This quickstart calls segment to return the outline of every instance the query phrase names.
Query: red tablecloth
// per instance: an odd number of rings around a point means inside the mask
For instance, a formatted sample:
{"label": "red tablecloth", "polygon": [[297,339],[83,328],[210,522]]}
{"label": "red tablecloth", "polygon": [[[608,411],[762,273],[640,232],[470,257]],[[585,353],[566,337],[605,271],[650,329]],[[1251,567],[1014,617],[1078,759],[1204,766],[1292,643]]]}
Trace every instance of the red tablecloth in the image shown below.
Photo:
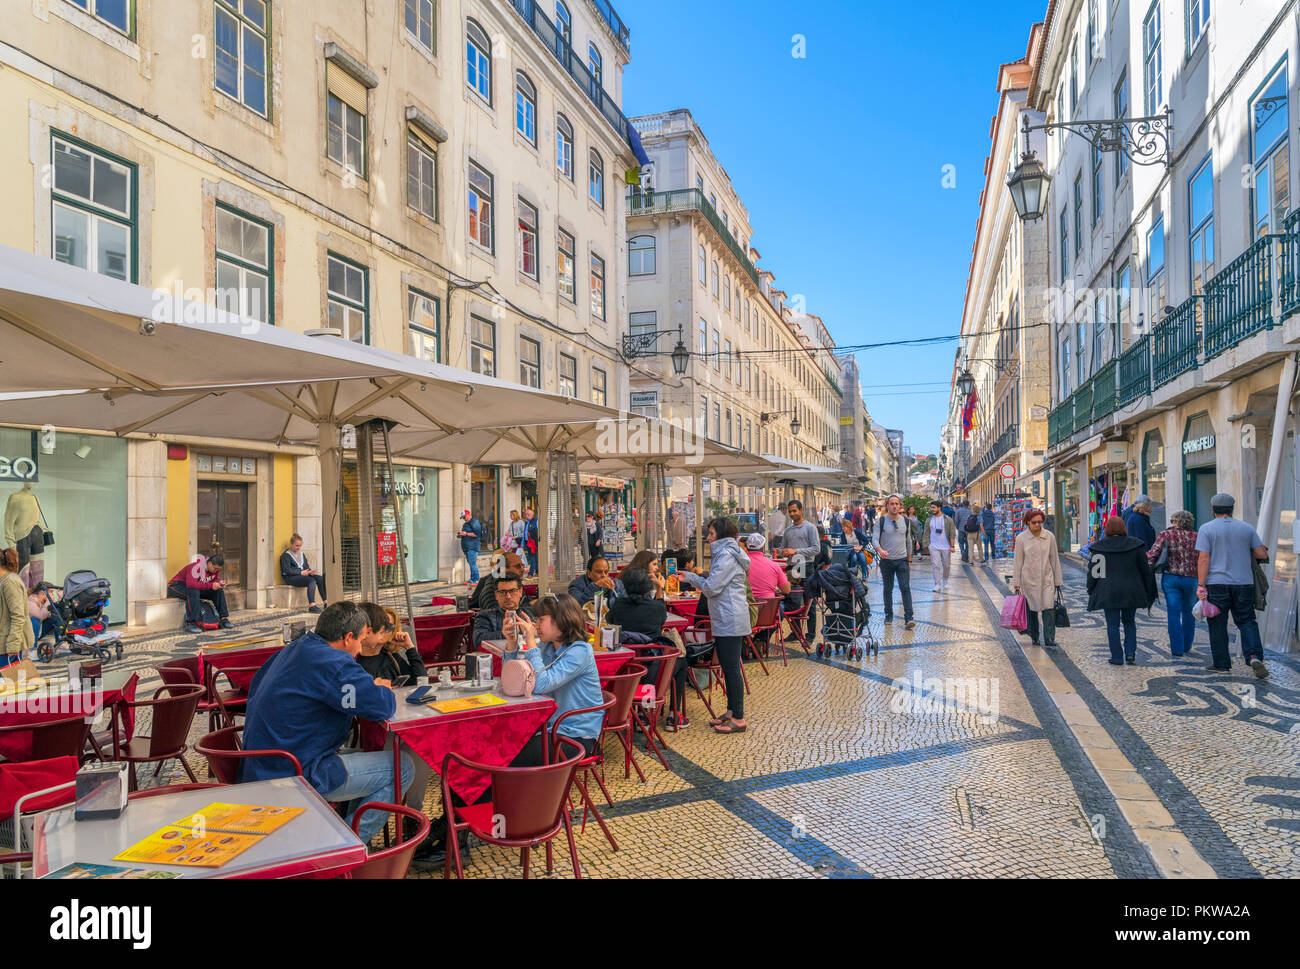
{"label": "red tablecloth", "polygon": [[694,618],[698,606],[699,598],[691,598],[689,599],[671,599],[667,600],[667,606],[669,611],[683,617]]}
{"label": "red tablecloth", "polygon": [[[449,714],[433,714],[428,718],[414,721],[384,724],[361,721],[363,747],[369,750],[382,749],[386,731],[393,731],[403,743],[439,773],[446,754],[455,752],[473,761],[493,766],[506,766],[513,760],[537,731],[548,721],[557,706],[551,698],[539,696],[527,702]],[[451,773],[450,786],[467,803],[473,803],[491,783],[486,775],[456,766]]]}
{"label": "red tablecloth", "polygon": [[679,633],[683,632],[694,624],[694,614],[689,617],[670,618],[664,622],[662,628],[666,630],[671,629],[675,630]]}
{"label": "red tablecloth", "polygon": [[[97,717],[100,711],[107,707],[116,708],[113,715],[120,716],[125,741],[133,737],[134,715],[125,704],[134,701],[139,674],[131,675],[118,689],[72,693],[56,690],[52,695],[47,689],[7,696],[0,706],[0,726],[7,726],[44,723],[79,716]],[[0,734],[0,756],[9,761],[25,761],[31,758],[31,733],[18,732],[11,734]]]}
{"label": "red tablecloth", "polygon": [[[260,667],[273,654],[284,647],[278,644],[273,646],[223,650],[200,650],[198,655],[200,683],[206,683],[206,664],[218,669],[248,667]],[[241,673],[228,676],[234,687],[246,693],[255,674],[248,673]]]}

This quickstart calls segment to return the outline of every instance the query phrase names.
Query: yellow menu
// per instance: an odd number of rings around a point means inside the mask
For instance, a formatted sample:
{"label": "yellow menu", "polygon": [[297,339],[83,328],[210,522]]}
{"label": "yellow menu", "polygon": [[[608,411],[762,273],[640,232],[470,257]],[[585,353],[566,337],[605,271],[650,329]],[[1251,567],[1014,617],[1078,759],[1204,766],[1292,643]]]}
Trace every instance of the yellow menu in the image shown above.
{"label": "yellow menu", "polygon": [[262,835],[271,833],[304,812],[306,808],[295,808],[255,805],[219,803],[210,804],[177,826],[203,826],[206,830],[232,833]]}
{"label": "yellow menu", "polygon": [[195,837],[200,829],[177,826],[167,826],[115,856],[114,860],[142,864],[161,864],[206,867],[220,867],[262,840],[260,835],[208,831],[203,836]]}
{"label": "yellow menu", "polygon": [[492,707],[507,704],[506,700],[491,694],[482,694],[473,696],[428,704],[434,709],[444,714]]}

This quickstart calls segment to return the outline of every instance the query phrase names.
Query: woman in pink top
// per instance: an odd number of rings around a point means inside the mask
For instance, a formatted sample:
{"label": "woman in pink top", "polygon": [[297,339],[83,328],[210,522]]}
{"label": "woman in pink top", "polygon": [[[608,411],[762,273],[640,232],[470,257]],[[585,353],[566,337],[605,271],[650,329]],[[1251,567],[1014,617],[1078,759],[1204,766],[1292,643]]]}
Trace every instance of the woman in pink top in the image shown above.
{"label": "woman in pink top", "polygon": [[753,533],[746,539],[746,547],[751,560],[751,567],[749,573],[749,581],[755,600],[778,598],[790,591],[790,583],[783,568],[764,554],[766,542],[765,537],[760,533]]}

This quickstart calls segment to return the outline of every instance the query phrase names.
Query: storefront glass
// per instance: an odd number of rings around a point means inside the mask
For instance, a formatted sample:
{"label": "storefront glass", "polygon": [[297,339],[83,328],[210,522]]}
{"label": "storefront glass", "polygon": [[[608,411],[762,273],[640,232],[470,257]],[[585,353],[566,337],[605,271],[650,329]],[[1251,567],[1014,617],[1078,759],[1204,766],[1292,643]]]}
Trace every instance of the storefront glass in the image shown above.
{"label": "storefront glass", "polygon": [[[388,481],[385,467],[378,465],[375,470],[376,532],[396,536],[397,516],[401,515],[402,552],[405,558],[409,583],[434,581],[439,578],[438,470],[433,468],[393,465],[393,482]],[[342,466],[343,486],[342,540],[345,590],[360,589],[359,520],[357,466],[355,461],[347,460]],[[401,566],[394,564],[378,565],[378,579],[381,589],[401,585]]]}
{"label": "storefront glass", "polygon": [[[484,536],[481,544],[484,553],[497,547],[502,531],[500,527],[500,469],[496,467],[484,466],[471,468],[471,495],[470,508],[484,527]],[[456,509],[458,517],[460,509]]]}
{"label": "storefront glass", "polygon": [[0,428],[0,491],[4,496],[4,547],[14,547],[36,527],[53,532],[56,542],[32,560],[23,555],[26,571],[22,576],[29,586],[41,579],[60,588],[66,575],[75,570],[89,569],[111,582],[112,596],[107,612],[112,622],[125,622],[127,601],[127,441],[118,438]]}
{"label": "storefront glass", "polygon": [[1152,430],[1146,434],[1142,455],[1143,479],[1143,492],[1151,499],[1152,509],[1150,517],[1153,528],[1158,532],[1167,526],[1168,511],[1166,505],[1166,473],[1165,452],[1162,434],[1159,430]]}
{"label": "storefront glass", "polygon": [[1198,529],[1212,519],[1211,498],[1218,492],[1217,475],[1217,449],[1214,428],[1208,413],[1203,413],[1188,419],[1182,444],[1184,476],[1184,507],[1194,515]]}
{"label": "storefront glass", "polygon": [[1058,526],[1056,530],[1060,547],[1063,551],[1072,551],[1079,543],[1079,497],[1076,473],[1071,469],[1065,469],[1056,473],[1055,478],[1057,490],[1056,495]]}

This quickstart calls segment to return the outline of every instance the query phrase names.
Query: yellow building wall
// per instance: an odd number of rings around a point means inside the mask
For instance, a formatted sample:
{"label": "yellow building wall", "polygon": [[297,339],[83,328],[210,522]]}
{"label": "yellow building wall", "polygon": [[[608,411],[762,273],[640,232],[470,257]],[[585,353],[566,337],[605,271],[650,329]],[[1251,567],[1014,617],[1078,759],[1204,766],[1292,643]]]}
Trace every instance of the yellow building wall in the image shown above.
{"label": "yellow building wall", "polygon": [[[278,563],[279,556],[288,545],[290,537],[296,530],[294,485],[296,462],[292,456],[277,454],[273,456],[272,483],[273,546],[271,550],[272,564]],[[283,584],[278,569],[273,567],[272,573],[275,584]]]}
{"label": "yellow building wall", "polygon": [[166,465],[167,510],[166,529],[167,573],[168,580],[190,561],[190,533],[193,516],[190,504],[191,456],[187,453],[185,460],[167,460]]}

